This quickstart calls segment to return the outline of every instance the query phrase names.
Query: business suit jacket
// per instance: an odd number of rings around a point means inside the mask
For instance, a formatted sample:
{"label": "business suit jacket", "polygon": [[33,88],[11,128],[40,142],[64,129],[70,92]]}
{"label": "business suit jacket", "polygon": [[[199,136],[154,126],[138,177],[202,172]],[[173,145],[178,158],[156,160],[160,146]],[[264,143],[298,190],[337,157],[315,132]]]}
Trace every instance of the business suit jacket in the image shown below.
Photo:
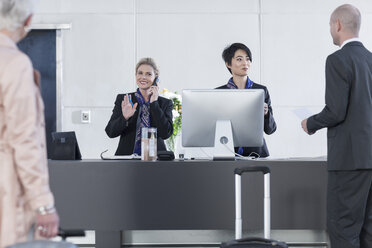
{"label": "business suit jacket", "polygon": [[0,248],[18,242],[25,241],[31,225],[34,221],[36,210],[40,207],[54,204],[54,199],[49,187],[49,182],[46,150],[44,112],[44,107],[39,88],[34,81],[32,64],[28,57],[18,49],[15,43],[8,37],[0,33]]}
{"label": "business suit jacket", "polygon": [[361,42],[355,41],[347,44],[341,49],[328,56],[326,63],[326,88],[325,101],[326,105],[320,113],[309,118],[307,122],[307,127],[310,132],[314,132],[324,127],[328,128],[327,136],[328,144],[328,170],[345,170],[372,169],[372,54],[363,46]]}
{"label": "business suit jacket", "polygon": [[[268,113],[264,118],[264,132],[269,135],[275,132],[277,127],[273,116],[273,112],[272,110],[270,96],[266,86],[264,86],[259,84],[253,83],[251,89],[264,89],[265,98],[264,102],[268,104],[268,109],[269,109]],[[260,157],[267,157],[269,156],[269,152],[264,138],[263,140],[263,145],[260,147],[243,147],[243,154],[244,156],[248,156],[253,152],[254,152],[260,155]],[[230,89],[226,86],[228,85],[223,85],[215,89]],[[235,147],[235,152],[238,152],[239,147]],[[249,124],[248,122],[247,125]]]}
{"label": "business suit jacket", "polygon": [[[121,105],[124,98],[124,94],[118,94],[116,100],[112,115],[105,129],[106,133],[110,138],[114,138],[120,136],[119,144],[117,149],[115,155],[129,155],[133,153],[135,143],[137,119],[139,118],[140,107],[138,103],[135,114],[127,120],[123,117]],[[172,114],[173,104],[171,100],[159,96],[157,101],[150,103],[150,109],[151,121],[150,126],[157,128],[157,151],[166,150],[164,140],[170,137],[173,132],[173,127]],[[134,92],[127,94],[131,96],[133,104],[137,103],[137,99]]]}

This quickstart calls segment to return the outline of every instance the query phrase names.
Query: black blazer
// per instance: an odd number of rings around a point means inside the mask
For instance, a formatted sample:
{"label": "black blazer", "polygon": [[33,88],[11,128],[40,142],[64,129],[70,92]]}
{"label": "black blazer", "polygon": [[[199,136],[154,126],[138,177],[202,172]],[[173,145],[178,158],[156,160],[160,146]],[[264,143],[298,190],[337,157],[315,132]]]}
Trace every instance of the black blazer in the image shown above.
{"label": "black blazer", "polygon": [[[115,155],[129,155],[133,153],[135,141],[137,120],[139,117],[139,103],[137,106],[135,114],[127,120],[123,117],[121,104],[124,98],[124,94],[119,94],[116,99],[112,115],[105,129],[107,134],[111,139],[120,136],[119,143]],[[173,132],[173,127],[172,114],[173,104],[171,100],[159,96],[157,101],[150,103],[151,125],[149,126],[157,128],[157,151],[166,150],[164,140],[170,137]],[[134,92],[129,94],[133,103],[137,103],[137,99]]]}
{"label": "black blazer", "polygon": [[[253,83],[251,88],[254,89],[263,89],[265,94],[265,100],[264,100],[268,105],[268,113],[264,118],[264,132],[269,135],[275,132],[277,127],[274,119],[273,114],[269,92],[268,93],[267,87],[264,86],[259,84]],[[248,156],[253,152],[254,152],[260,155],[260,157],[267,157],[269,156],[269,152],[264,138],[263,140],[263,146],[259,147],[243,147],[243,154],[244,156]],[[223,85],[215,89],[230,89],[226,86],[228,85]],[[239,148],[235,146],[235,152],[237,152]]]}
{"label": "black blazer", "polygon": [[361,42],[355,41],[347,44],[341,49],[328,56],[326,62],[326,81],[325,106],[321,112],[309,118],[307,122],[307,127],[310,132],[315,132],[320,129],[326,127],[328,128],[327,136],[328,144],[328,170],[345,170],[372,169],[372,54],[363,46]]}

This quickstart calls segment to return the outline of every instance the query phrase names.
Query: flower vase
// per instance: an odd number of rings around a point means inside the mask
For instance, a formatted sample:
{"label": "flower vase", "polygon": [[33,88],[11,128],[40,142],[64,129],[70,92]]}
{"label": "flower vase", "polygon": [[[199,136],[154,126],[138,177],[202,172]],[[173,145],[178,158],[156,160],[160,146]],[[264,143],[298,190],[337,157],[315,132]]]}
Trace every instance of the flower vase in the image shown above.
{"label": "flower vase", "polygon": [[173,135],[165,141],[167,148],[167,150],[173,151],[176,159],[177,158],[178,158],[180,148],[181,144],[181,135],[179,134],[175,136]]}

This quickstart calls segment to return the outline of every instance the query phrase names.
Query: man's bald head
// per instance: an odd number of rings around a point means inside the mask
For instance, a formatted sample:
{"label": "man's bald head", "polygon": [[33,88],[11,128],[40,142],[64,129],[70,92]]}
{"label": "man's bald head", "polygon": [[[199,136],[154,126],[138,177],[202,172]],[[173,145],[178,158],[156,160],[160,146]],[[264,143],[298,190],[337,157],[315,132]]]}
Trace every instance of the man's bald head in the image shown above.
{"label": "man's bald head", "polygon": [[338,19],[344,30],[343,31],[350,34],[357,36],[359,35],[359,32],[361,24],[361,16],[360,12],[357,8],[352,5],[348,4],[344,4],[335,9],[331,16],[331,22],[336,22]]}

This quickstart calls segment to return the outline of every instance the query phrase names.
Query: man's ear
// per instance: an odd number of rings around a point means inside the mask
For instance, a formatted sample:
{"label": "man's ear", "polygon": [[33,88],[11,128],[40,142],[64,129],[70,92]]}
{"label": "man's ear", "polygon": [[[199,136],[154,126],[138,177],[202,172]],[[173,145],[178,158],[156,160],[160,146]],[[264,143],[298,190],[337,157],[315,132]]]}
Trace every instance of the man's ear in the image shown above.
{"label": "man's ear", "polygon": [[32,14],[28,16],[24,23],[24,27],[29,27],[31,25],[31,21],[33,16]]}
{"label": "man's ear", "polygon": [[337,32],[340,32],[342,27],[341,21],[338,19],[336,21],[336,28]]}

